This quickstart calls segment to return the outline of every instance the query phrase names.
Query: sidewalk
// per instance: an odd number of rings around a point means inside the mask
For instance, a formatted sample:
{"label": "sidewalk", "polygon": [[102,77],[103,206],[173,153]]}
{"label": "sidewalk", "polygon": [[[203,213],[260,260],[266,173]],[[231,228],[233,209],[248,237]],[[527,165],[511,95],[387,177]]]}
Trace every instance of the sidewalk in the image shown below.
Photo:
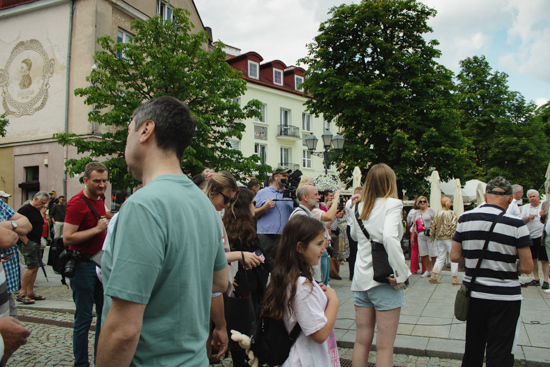
{"label": "sidewalk", "polygon": [[[461,359],[464,351],[465,323],[457,320],[453,317],[454,301],[458,286],[452,286],[450,272],[442,271],[442,284],[432,284],[418,275],[410,276],[410,285],[406,292],[406,305],[402,308],[398,333],[395,343],[395,354],[402,354],[453,359]],[[518,345],[515,351],[516,363],[529,366],[550,366],[550,302],[550,294],[545,293],[538,287],[522,288],[523,297]],[[341,280],[330,280],[330,286],[336,290],[340,303],[335,329],[338,345],[343,348],[353,348],[356,334],[355,316],[347,263],[340,267]],[[19,308],[74,312],[74,305],[71,292],[60,283],[60,276],[55,274],[51,268],[46,265],[49,281],[48,283],[40,269],[38,274],[36,292],[47,297],[46,301],[39,301],[32,305],[17,304]]]}

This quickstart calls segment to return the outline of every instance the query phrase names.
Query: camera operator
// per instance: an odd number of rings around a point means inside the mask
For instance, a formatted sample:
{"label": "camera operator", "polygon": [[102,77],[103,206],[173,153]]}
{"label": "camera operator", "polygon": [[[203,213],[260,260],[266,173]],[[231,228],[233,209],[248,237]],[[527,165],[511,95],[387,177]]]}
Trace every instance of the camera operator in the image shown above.
{"label": "camera operator", "polygon": [[105,217],[106,211],[102,196],[105,192],[107,185],[107,170],[105,166],[97,161],[86,164],[84,180],[85,188],[70,200],[67,205],[63,235],[64,244],[72,250],[76,261],[76,266],[74,270],[74,277],[70,278],[70,283],[76,308],[73,335],[73,351],[75,359],[75,366],[89,366],[88,355],[88,334],[92,319],[92,312],[94,303],[96,307],[97,321],[95,339],[95,345],[97,350],[97,343],[100,332],[101,316],[103,305],[103,286],[96,275],[95,266],[89,258],[101,250],[105,238],[108,221]]}
{"label": "camera operator", "polygon": [[284,167],[279,167],[273,171],[273,185],[260,190],[256,195],[255,202],[256,208],[262,208],[266,210],[256,210],[257,226],[257,232],[262,251],[266,258],[265,261],[267,267],[271,272],[273,259],[276,250],[275,248],[279,240],[280,235],[294,208],[294,202],[292,199],[283,197],[283,193],[291,170]]}

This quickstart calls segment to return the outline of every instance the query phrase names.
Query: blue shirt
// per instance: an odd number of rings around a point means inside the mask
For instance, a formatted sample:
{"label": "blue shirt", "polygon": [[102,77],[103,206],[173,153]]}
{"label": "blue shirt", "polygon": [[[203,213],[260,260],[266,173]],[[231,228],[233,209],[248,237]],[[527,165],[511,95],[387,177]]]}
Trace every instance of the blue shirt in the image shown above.
{"label": "blue shirt", "polygon": [[[1,255],[12,255],[8,261],[2,265],[6,273],[7,289],[8,293],[13,293],[21,288],[21,280],[19,261],[19,255],[16,244],[15,245],[7,249],[0,250]],[[0,200],[0,221],[7,221],[11,218],[16,214],[15,210],[10,207],[2,200]]]}
{"label": "blue shirt", "polygon": [[281,234],[284,227],[294,209],[294,201],[290,198],[283,198],[283,193],[277,190],[272,185],[259,191],[255,198],[257,208],[263,206],[268,199],[276,199],[274,207],[264,212],[263,215],[258,218],[257,223],[257,234]]}

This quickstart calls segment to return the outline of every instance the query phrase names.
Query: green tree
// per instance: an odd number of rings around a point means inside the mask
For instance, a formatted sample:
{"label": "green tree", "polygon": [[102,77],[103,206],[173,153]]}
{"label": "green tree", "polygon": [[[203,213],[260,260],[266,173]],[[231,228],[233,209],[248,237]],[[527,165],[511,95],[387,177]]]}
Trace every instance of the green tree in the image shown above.
{"label": "green tree", "polygon": [[9,123],[8,119],[6,118],[7,114],[5,113],[1,115],[0,116],[0,136],[5,137],[6,133],[6,128]]}
{"label": "green tree", "polygon": [[457,77],[457,93],[463,133],[473,144],[472,148],[476,157],[473,175],[480,180],[486,181],[498,175],[504,176],[513,182],[520,184],[527,188],[539,188],[544,182],[544,175],[548,161],[548,124],[534,117],[536,106],[531,102],[527,103],[521,94],[508,88],[508,74],[493,70],[484,56],[476,56],[460,61],[461,70]]}
{"label": "green tree", "polygon": [[186,103],[197,121],[197,130],[190,146],[184,153],[181,165],[184,172],[194,175],[202,171],[205,167],[230,171],[238,178],[258,172],[269,172],[271,167],[258,164],[259,156],[244,157],[241,151],[231,149],[229,138],[241,139],[245,126],[242,120],[259,115],[260,101],[253,100],[241,108],[237,99],[246,91],[246,83],[241,77],[241,72],[230,67],[226,62],[222,44],[218,42],[210,47],[210,53],[202,49],[208,42],[207,32],[192,33],[192,25],[188,17],[189,13],[182,9],[174,9],[173,18],[170,22],[164,22],[157,16],[145,21],[136,20],[132,22],[132,29],[135,34],[130,43],[117,43],[108,36],[97,38],[102,50],[95,53],[94,61],[97,67],[87,79],[92,85],[74,90],[76,95],[85,97],[85,103],[94,107],[89,114],[89,120],[108,127],[108,132],[104,133],[100,141],[85,139],[74,134],[55,134],[61,145],[74,145],[79,153],[87,154],[85,158],[67,160],[67,170],[72,176],[81,173],[88,162],[101,157],[109,169],[110,179],[115,188],[124,188],[136,184],[127,172],[124,156],[128,124],[134,111],[143,101],[161,96],[172,96]]}
{"label": "green tree", "polygon": [[414,0],[364,0],[359,4],[343,5],[330,9],[331,18],[320,25],[320,32],[309,46],[309,55],[300,61],[308,66],[304,84],[305,92],[313,95],[314,99],[307,101],[308,108],[315,114],[323,114],[327,120],[335,119],[346,140],[342,154],[334,160],[338,162],[343,177],[350,177],[355,166],[359,166],[364,174],[371,164],[385,162],[395,170],[400,188],[406,189],[409,194],[421,192],[427,185],[426,179],[433,168],[437,169],[442,179],[462,178],[471,165],[467,148],[468,143],[461,134],[453,89],[452,73],[435,61],[440,55],[436,40],[426,41],[425,34],[432,31],[426,21],[435,14],[434,10]]}

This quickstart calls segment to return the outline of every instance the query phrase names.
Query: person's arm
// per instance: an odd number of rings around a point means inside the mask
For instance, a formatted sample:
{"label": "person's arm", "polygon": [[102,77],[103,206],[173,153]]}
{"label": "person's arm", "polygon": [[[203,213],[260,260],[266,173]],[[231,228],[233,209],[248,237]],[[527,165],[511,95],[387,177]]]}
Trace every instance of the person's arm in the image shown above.
{"label": "person's arm", "polygon": [[443,219],[441,215],[437,215],[435,216],[434,216],[431,223],[430,236],[430,242],[433,242],[435,238],[435,234],[437,229],[438,221],[441,218],[443,222]]}
{"label": "person's arm", "polygon": [[518,266],[517,265],[519,273],[528,274],[532,272],[533,270],[534,265],[531,252],[530,247],[523,247],[518,249],[518,255],[519,259]]}
{"label": "person's arm", "polygon": [[1,338],[3,342],[3,353],[1,363],[2,366],[5,366],[7,361],[16,350],[22,345],[26,344],[28,336],[30,335],[30,331],[26,329],[22,323],[12,317],[0,317],[0,330]]}
{"label": "person's arm", "polygon": [[261,207],[255,208],[255,217],[257,218],[264,214],[266,211],[272,209],[275,205],[273,199],[270,199],[266,201]]}
{"label": "person's arm", "polygon": [[464,264],[464,259],[463,255],[462,244],[453,240],[453,242],[450,254],[450,258],[451,262],[459,263],[460,264]]}
{"label": "person's arm", "polygon": [[529,204],[528,204],[526,205],[525,205],[521,213],[521,218],[526,224],[530,221],[535,218],[535,216],[531,214],[529,214]]}
{"label": "person's arm", "polygon": [[260,265],[262,262],[260,258],[254,253],[246,251],[234,251],[226,253],[225,253],[228,263],[230,263],[234,261],[238,261],[242,262],[242,256],[244,253],[245,262],[246,263],[242,265],[245,265],[250,268],[253,268]]}
{"label": "person's arm", "polygon": [[401,201],[394,199],[387,199],[387,210],[383,222],[383,244],[388,256],[388,260],[391,267],[394,271],[394,277],[397,284],[403,283],[408,279],[410,272],[405,260],[401,246],[401,239],[399,235],[402,230],[401,212],[402,212],[403,205]]}
{"label": "person's arm", "polygon": [[[0,249],[6,249],[11,247],[16,244],[19,238],[19,237],[15,231],[7,229],[3,226],[1,227],[0,228]],[[10,226],[11,228],[11,223]]]}
{"label": "person's arm", "polygon": [[320,286],[324,290],[328,300],[328,304],[325,310],[325,315],[327,319],[327,322],[324,327],[317,331],[309,335],[316,343],[321,344],[325,342],[333,330],[339,306],[339,301],[336,292],[333,288],[328,288],[325,286]]}
{"label": "person's arm", "polygon": [[216,358],[219,358],[227,351],[228,347],[228,342],[227,327],[225,318],[224,313],[224,304],[223,295],[212,298],[210,313],[210,317],[213,322],[215,326],[213,333],[213,337],[212,341],[214,346],[219,346],[219,352]]}
{"label": "person's arm", "polygon": [[334,198],[330,207],[327,211],[328,212],[323,212],[321,216],[321,220],[326,222],[330,222],[332,223],[336,217],[338,206],[339,199],[340,195],[340,189],[335,192]]}
{"label": "person's arm", "polygon": [[218,271],[214,271],[213,283],[212,292],[214,293],[221,292],[225,292],[227,289],[229,284],[227,267],[225,267],[225,268]]}
{"label": "person's arm", "polygon": [[[24,236],[32,230],[32,226],[29,221],[27,217],[19,213],[15,213],[12,217],[10,217],[8,221],[1,222],[0,226],[5,228],[16,233],[20,236]],[[16,231],[13,231],[13,227],[10,221],[14,221],[17,225]]]}
{"label": "person's arm", "polygon": [[54,217],[57,210],[60,210],[57,207],[57,205],[54,205],[51,210],[49,214],[50,215],[50,219],[53,225],[54,224],[55,224],[56,221],[55,221]]}
{"label": "person's arm", "polygon": [[132,302],[117,298],[112,298],[112,303],[100,334],[98,345],[96,367],[109,366],[129,366],[135,353],[138,343],[143,321],[143,316],[146,305]]}
{"label": "person's arm", "polygon": [[63,241],[66,246],[73,245],[83,242],[93,237],[106,230],[109,222],[106,218],[102,217],[103,218],[99,219],[96,226],[92,228],[82,231],[78,231],[79,226],[75,224],[65,223],[63,231]]}

